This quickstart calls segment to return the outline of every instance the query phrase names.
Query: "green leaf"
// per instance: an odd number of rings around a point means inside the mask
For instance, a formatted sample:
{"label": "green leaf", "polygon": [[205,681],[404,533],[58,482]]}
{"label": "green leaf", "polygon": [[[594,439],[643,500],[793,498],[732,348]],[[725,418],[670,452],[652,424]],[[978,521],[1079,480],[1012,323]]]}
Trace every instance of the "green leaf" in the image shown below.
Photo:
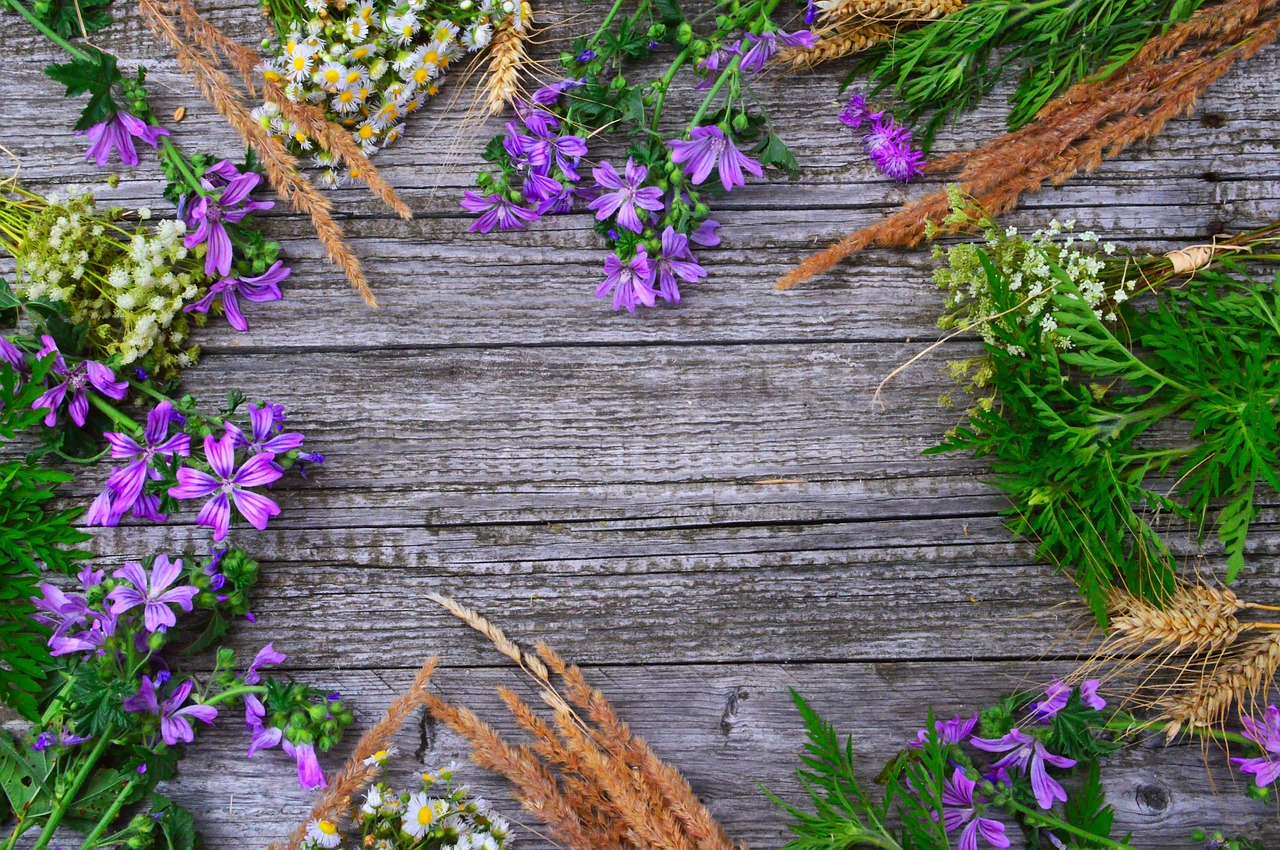
{"label": "green leaf", "polygon": [[166,850],[202,850],[203,846],[202,838],[196,829],[191,814],[184,808],[158,793],[151,795],[151,807],[153,816],[159,826],[163,843],[162,847]]}
{"label": "green leaf", "polygon": [[762,165],[773,165],[793,177],[799,175],[799,164],[788,147],[776,133],[770,131],[762,142],[752,150]]}
{"label": "green leaf", "polygon": [[34,4],[34,11],[39,19],[64,39],[70,39],[101,30],[111,23],[112,18],[108,11],[111,0],[40,0]]}
{"label": "green leaf", "polygon": [[680,5],[679,0],[654,0],[654,7],[657,11],[662,22],[669,26],[677,25],[686,20],[686,17]]}
{"label": "green leaf", "polygon": [[[1106,802],[1100,776],[1100,769],[1097,761],[1091,761],[1082,787],[1070,794],[1065,805],[1065,820],[1070,824],[1101,839],[1110,839],[1114,820],[1114,811]],[[1100,842],[1096,842],[1085,839],[1077,839],[1081,848],[1102,848],[1107,846]]]}
{"label": "green leaf", "polygon": [[91,47],[84,47],[88,55],[84,58],[73,58],[70,62],[50,65],[44,69],[48,76],[66,87],[65,97],[73,97],[88,93],[90,98],[75,126],[76,130],[85,130],[114,116],[118,110],[112,91],[122,80],[114,57]]}

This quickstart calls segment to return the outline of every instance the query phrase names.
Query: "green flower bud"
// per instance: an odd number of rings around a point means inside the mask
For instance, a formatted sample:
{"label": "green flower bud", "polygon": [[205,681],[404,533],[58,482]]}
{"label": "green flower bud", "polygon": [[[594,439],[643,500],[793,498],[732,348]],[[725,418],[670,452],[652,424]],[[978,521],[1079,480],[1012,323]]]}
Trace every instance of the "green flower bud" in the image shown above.
{"label": "green flower bud", "polygon": [[219,648],[216,654],[216,665],[221,668],[232,668],[235,664],[235,653],[233,649],[225,648]]}
{"label": "green flower bud", "polygon": [[648,38],[652,40],[661,39],[666,35],[666,28],[665,24],[659,23],[653,23],[648,30]]}
{"label": "green flower bud", "polygon": [[328,714],[328,711],[324,705],[314,705],[309,708],[308,714],[311,720],[318,722],[324,720]]}
{"label": "green flower bud", "polygon": [[679,23],[676,32],[676,41],[682,45],[688,45],[692,39],[693,32],[692,27],[687,21]]}
{"label": "green flower bud", "polygon": [[157,651],[163,647],[166,641],[166,635],[162,632],[157,632],[150,635],[148,639],[148,646],[153,651]]}
{"label": "green flower bud", "polygon": [[710,213],[709,207],[707,204],[700,202],[695,205],[694,212],[695,216],[701,219],[706,217]]}
{"label": "green flower bud", "polygon": [[749,121],[745,113],[740,113],[732,119],[732,128],[737,132],[741,132],[747,129]]}
{"label": "green flower bud", "polygon": [[626,80],[623,75],[619,74],[611,82],[611,88],[614,90],[620,90],[626,87]]}

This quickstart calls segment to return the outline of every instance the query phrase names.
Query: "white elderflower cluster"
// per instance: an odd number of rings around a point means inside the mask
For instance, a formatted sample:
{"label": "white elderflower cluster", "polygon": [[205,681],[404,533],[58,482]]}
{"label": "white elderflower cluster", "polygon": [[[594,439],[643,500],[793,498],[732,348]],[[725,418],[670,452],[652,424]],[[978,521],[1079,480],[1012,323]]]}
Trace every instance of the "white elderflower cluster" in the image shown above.
{"label": "white elderflower cluster", "polygon": [[[935,257],[947,259],[947,265],[935,270],[934,280],[947,291],[946,312],[939,326],[975,331],[989,345],[1003,345],[993,331],[992,321],[1015,319],[1027,328],[1038,327],[1046,341],[1062,350],[1070,347],[1070,341],[1058,332],[1058,324],[1051,314],[1051,299],[1065,274],[1100,320],[1116,321],[1115,306],[1129,297],[1136,283],[1130,280],[1108,286],[1103,277],[1106,265],[1101,255],[1114,254],[1115,245],[1101,242],[1094,232],[1074,233],[1075,221],[1054,222],[1024,238],[1014,226],[1001,230],[988,220],[983,243],[960,244],[949,249],[935,248]],[[1007,293],[997,300],[984,258],[991,263]],[[1018,346],[1004,345],[1013,354],[1025,354]]]}
{"label": "white elderflower cluster", "polygon": [[97,357],[126,365],[148,358],[151,366],[162,372],[190,364],[196,353],[189,345],[190,319],[182,308],[200,298],[206,279],[199,264],[182,242],[187,228],[181,221],[166,220],[153,227],[125,228],[122,209],[97,210],[93,194],[72,194],[65,201],[53,195],[32,212],[17,253],[16,296],[25,301],[45,301],[65,311],[70,322],[85,328],[87,339]]}
{"label": "white elderflower cluster", "polygon": [[[452,783],[456,767],[422,774],[422,790],[415,793],[399,793],[382,782],[369,787],[364,800],[351,825],[353,832],[359,830],[358,837],[353,834],[350,846],[381,850],[407,850],[424,847],[446,850],[504,850],[513,844],[510,823],[492,811],[490,804],[482,798],[469,798],[468,787]],[[308,825],[304,850],[334,850],[343,846],[344,838],[332,822],[318,820]]]}
{"label": "white elderflower cluster", "polygon": [[[389,6],[369,0],[357,0],[339,8],[314,0],[305,7],[311,18],[296,22],[279,45],[275,57],[260,67],[265,79],[281,83],[285,96],[297,103],[322,105],[330,120],[348,128],[367,155],[398,140],[405,119],[439,91],[439,85],[451,64],[470,52],[478,52],[491,42],[495,25],[515,8],[514,0],[464,0],[460,3],[407,0]],[[332,155],[320,149],[314,140],[284,118],[277,104],[267,102],[254,111],[255,118],[299,156],[310,154],[314,164],[323,169],[320,182],[329,187],[340,185],[349,178]]]}

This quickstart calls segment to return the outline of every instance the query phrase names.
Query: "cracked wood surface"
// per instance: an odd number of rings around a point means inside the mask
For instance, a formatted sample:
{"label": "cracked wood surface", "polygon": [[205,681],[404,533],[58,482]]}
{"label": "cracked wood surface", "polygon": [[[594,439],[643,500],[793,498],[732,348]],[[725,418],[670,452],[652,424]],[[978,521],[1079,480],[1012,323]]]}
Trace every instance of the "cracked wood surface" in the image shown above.
{"label": "cracked wood surface", "polygon": [[[229,387],[284,403],[327,464],[306,481],[290,477],[274,491],[285,511],[265,533],[240,532],[236,541],[264,562],[254,623],[238,629],[233,645],[248,653],[272,638],[291,655],[288,668],[343,692],[370,723],[428,654],[442,654],[441,692],[509,730],[492,686],[518,681],[487,646],[424,599],[429,590],[450,593],[494,618],[524,643],[543,638],[580,663],[663,757],[680,767],[734,837],[765,848],[785,841],[784,820],[758,786],[794,798],[802,726],[786,695],[795,686],[854,740],[868,781],[921,723],[929,703],[945,714],[975,711],[1003,690],[1045,682],[1092,646],[1070,584],[1001,527],[1002,501],[972,459],[921,456],[958,417],[936,401],[951,389],[941,364],[977,351],[972,341],[955,340],[872,397],[882,378],[938,335],[932,324],[941,305],[927,252],[871,252],[798,290],[779,295],[771,283],[799,258],[930,187],[901,188],[877,178],[829,110],[843,68],[763,80],[758,94],[806,170],[796,180],[757,181],[716,204],[723,245],[698,252],[711,277],[687,288],[680,307],[619,316],[591,296],[604,257],[583,213],[544,221],[525,233],[473,236],[455,200],[478,168],[480,148],[501,123],[465,120],[471,93],[456,80],[375,163],[416,212],[403,223],[351,187],[333,195],[383,308],[368,311],[324,260],[306,221],[279,209],[266,216],[295,269],[282,302],[248,306],[251,333],[235,335],[217,322],[200,335],[206,357],[184,377],[187,389],[212,403]],[[1217,83],[1196,112],[1097,172],[1029,196],[1006,222],[1033,228],[1059,216],[1135,249],[1160,251],[1277,218],[1280,51],[1270,48]],[[1280,843],[1276,810],[1245,799],[1221,752],[1140,742],[1117,757],[1105,773],[1120,827],[1141,847],[1190,847],[1194,827],[1224,827]],[[193,748],[167,792],[193,810],[212,850],[260,846],[287,833],[309,804],[278,754],[244,760],[245,736],[231,716]],[[4,17],[13,46],[0,140],[21,162],[23,179],[39,190],[100,181],[70,129],[77,109],[40,70],[57,56],[12,16]],[[98,43],[120,55],[123,68],[145,60],[158,115],[186,106],[187,119],[172,128],[179,144],[237,157],[240,145],[126,7]],[[102,530],[93,544],[106,562],[207,541],[185,515],[166,527]],[[1246,597],[1276,597],[1280,515],[1268,497],[1238,587]],[[457,737],[424,721],[402,733],[395,780],[465,754]],[[972,145],[998,132],[1004,108],[1000,92],[938,140],[939,154]],[[163,209],[152,155],[103,200]],[[261,17],[243,2],[203,2],[212,19],[248,44],[263,37]],[[467,779],[519,820],[501,783],[472,769]],[[70,495],[86,501],[102,482],[89,476]],[[1173,528],[1175,546],[1193,561],[1197,550]],[[548,846],[524,830],[523,847]]]}

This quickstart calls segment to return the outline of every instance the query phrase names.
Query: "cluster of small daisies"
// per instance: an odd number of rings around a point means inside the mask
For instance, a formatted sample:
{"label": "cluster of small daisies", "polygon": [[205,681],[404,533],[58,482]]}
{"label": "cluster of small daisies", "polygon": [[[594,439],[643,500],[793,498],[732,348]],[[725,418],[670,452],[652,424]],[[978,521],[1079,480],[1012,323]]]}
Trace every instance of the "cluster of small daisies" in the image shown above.
{"label": "cluster of small daisies", "polygon": [[[1074,221],[1053,221],[1048,228],[1037,230],[1028,238],[1020,236],[1016,227],[998,228],[987,221],[983,244],[966,243],[946,249],[935,248],[934,255],[949,262],[935,271],[934,280],[947,291],[946,314],[941,326],[976,330],[988,345],[1001,345],[990,325],[990,318],[1000,312],[991,293],[989,277],[980,257],[984,252],[1014,296],[1020,296],[1016,317],[1026,328],[1038,326],[1048,343],[1062,349],[1070,348],[1070,340],[1057,332],[1059,325],[1047,309],[1052,295],[1059,282],[1058,271],[1064,272],[1100,320],[1116,322],[1115,306],[1131,297],[1137,281],[1128,278],[1108,286],[1101,277],[1106,265],[1100,254],[1111,255],[1116,250],[1113,243],[1101,243],[1093,232],[1074,233]],[[1025,354],[1015,346],[1006,346],[1014,356]]]}
{"label": "cluster of small daisies", "polygon": [[[294,21],[273,58],[261,67],[266,79],[282,83],[285,95],[292,101],[323,105],[331,120],[349,129],[367,154],[394,142],[401,135],[403,120],[438,92],[439,84],[451,64],[469,52],[477,52],[489,44],[496,24],[517,9],[514,0],[466,0],[454,5],[427,0],[407,0],[386,8],[369,0],[328,7],[322,0],[309,0],[305,10],[311,17]],[[282,116],[278,105],[269,101],[254,111],[259,122],[278,136],[296,155],[312,154],[315,165],[324,169],[320,180],[327,186],[338,186],[352,176],[341,172],[337,160]]]}
{"label": "cluster of small daisies", "polygon": [[[155,227],[138,226],[131,232],[120,225],[125,213],[117,208],[98,210],[92,193],[71,193],[65,200],[53,194],[41,201],[6,199],[0,202],[13,217],[27,219],[19,240],[15,294],[24,301],[46,300],[64,306],[71,321],[85,329],[93,354],[126,365],[145,359],[162,373],[191,364],[199,351],[189,345],[190,316],[182,310],[201,295],[209,280],[197,259],[204,246],[193,252],[185,246],[186,225],[180,220],[164,220]],[[150,219],[150,211],[144,208],[136,213],[140,220]]]}
{"label": "cluster of small daisies", "polygon": [[[444,769],[422,774],[423,788],[418,793],[398,792],[384,783],[375,784],[368,789],[365,800],[353,819],[351,828],[360,830],[361,839],[358,846],[371,850],[405,850],[428,847],[444,850],[501,850],[512,844],[511,828],[507,821],[493,812],[489,803],[482,798],[471,799],[466,786],[452,784],[457,767],[452,765]],[[327,820],[314,820],[308,826],[304,850],[334,850],[343,844],[343,836],[335,823]],[[365,763],[381,765],[397,751],[393,748],[375,754]]]}
{"label": "cluster of small daisies", "polygon": [[863,146],[871,162],[885,175],[899,182],[909,182],[922,174],[923,154],[913,149],[913,139],[910,130],[898,124],[892,115],[883,110],[873,111],[860,94],[853,94],[838,115],[840,122],[854,131],[866,129],[862,139]]}

